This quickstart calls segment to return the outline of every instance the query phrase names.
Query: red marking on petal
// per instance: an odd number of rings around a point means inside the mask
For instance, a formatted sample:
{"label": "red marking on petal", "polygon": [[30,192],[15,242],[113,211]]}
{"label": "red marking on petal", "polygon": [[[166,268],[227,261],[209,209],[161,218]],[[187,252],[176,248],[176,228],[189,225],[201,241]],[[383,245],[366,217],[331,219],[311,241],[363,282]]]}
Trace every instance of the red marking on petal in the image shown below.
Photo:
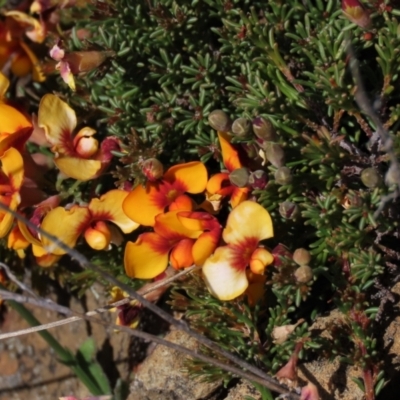
{"label": "red marking on petal", "polygon": [[233,255],[231,261],[233,267],[240,270],[246,268],[249,264],[252,255],[255,250],[258,246],[259,242],[258,238],[253,237],[251,238],[245,238],[240,244],[234,245],[228,245],[232,250]]}

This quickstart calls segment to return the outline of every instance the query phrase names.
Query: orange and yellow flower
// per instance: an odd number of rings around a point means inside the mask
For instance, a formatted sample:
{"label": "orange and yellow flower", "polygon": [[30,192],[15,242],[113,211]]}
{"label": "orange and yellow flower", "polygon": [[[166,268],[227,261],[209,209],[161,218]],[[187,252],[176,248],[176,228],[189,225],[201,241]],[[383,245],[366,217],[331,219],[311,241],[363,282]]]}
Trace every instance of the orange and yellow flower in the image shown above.
{"label": "orange and yellow flower", "polygon": [[188,267],[194,264],[200,267],[215,249],[220,239],[221,228],[216,218],[209,214],[204,212],[178,211],[171,211],[164,214],[159,214],[155,219],[154,232],[141,234],[135,243],[128,241],[125,251],[124,261],[126,273],[129,277],[143,279],[152,279],[164,272],[168,265],[168,260],[175,269]]}
{"label": "orange and yellow flower", "polygon": [[52,146],[52,150],[55,155],[54,161],[56,165],[64,175],[78,180],[85,181],[98,177],[101,173],[108,165],[112,157],[110,150],[117,150],[118,142],[116,138],[110,137],[104,140],[99,148],[99,142],[93,137],[96,131],[89,127],[83,127],[74,137],[72,132],[76,129],[77,122],[76,115],[73,109],[55,95],[47,94],[42,99],[39,106],[38,119],[38,126],[44,130],[46,138]]}
{"label": "orange and yellow flower", "polygon": [[[41,224],[41,228],[51,234],[57,237],[65,244],[72,248],[76,245],[78,239],[82,233],[87,243],[95,250],[103,250],[108,248],[113,239],[112,230],[111,226],[108,226],[107,222],[111,222],[119,227],[123,233],[127,234],[136,229],[139,225],[128,218],[122,211],[122,203],[128,194],[128,192],[121,190],[112,190],[98,198],[92,199],[87,206],[74,205],[68,209],[61,207],[57,207],[48,212]],[[49,252],[56,255],[64,255],[66,251],[58,247],[47,237],[42,237],[42,246]]]}
{"label": "orange and yellow flower", "polygon": [[185,193],[197,194],[204,192],[207,182],[207,171],[203,163],[199,162],[190,162],[183,164],[178,164],[168,169],[161,180],[153,182],[148,181],[145,187],[137,186],[129,195],[123,203],[123,209],[127,216],[137,223],[147,226],[154,226],[156,216],[167,210],[171,211],[175,210],[190,211],[193,209],[193,201]]}
{"label": "orange and yellow flower", "polygon": [[[1,166],[0,175],[0,202],[13,211],[16,211],[21,201],[20,191],[24,177],[24,168],[22,156],[15,148],[8,148],[0,157]],[[0,238],[3,238],[8,233],[12,226],[14,218],[11,214],[3,210],[0,210]]]}
{"label": "orange and yellow flower", "polygon": [[[249,280],[246,272],[248,265],[253,274],[263,275],[265,267],[273,262],[274,258],[271,253],[259,245],[259,241],[273,237],[273,227],[271,218],[268,212],[261,206],[255,202],[245,201],[238,205],[230,214],[228,218],[227,223],[222,235],[227,245],[218,248],[205,262],[202,269],[206,284],[212,294],[221,300],[231,300],[243,294],[249,286]],[[257,283],[253,276],[250,283]],[[258,297],[256,293],[252,295]]]}
{"label": "orange and yellow flower", "polygon": [[206,187],[207,195],[207,199],[211,202],[216,195],[223,197],[230,197],[230,202],[233,208],[235,207],[245,200],[246,200],[250,189],[246,187],[241,188],[234,185],[230,182],[229,174],[235,170],[243,167],[238,151],[231,145],[228,134],[223,132],[218,132],[219,141],[220,141],[222,155],[224,164],[228,172],[221,172],[211,177],[208,182]]}

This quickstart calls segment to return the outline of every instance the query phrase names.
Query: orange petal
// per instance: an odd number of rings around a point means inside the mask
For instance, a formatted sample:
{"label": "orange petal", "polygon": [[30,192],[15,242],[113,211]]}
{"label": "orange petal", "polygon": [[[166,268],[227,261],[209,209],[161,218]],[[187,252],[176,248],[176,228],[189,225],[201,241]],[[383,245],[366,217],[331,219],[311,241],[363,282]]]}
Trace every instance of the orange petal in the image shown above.
{"label": "orange petal", "polygon": [[229,180],[229,174],[227,173],[219,173],[215,175],[214,175],[208,180],[206,188],[207,192],[212,195],[217,193],[222,195],[226,195],[227,194],[218,193],[222,190],[221,189],[227,186],[231,186],[231,184]]}
{"label": "orange petal", "polygon": [[73,152],[72,147],[72,133],[76,126],[77,122],[75,111],[66,103],[53,94],[45,94],[41,100],[38,113],[38,126],[44,129],[47,140],[61,153],[65,155],[69,155]]}
{"label": "orange petal", "polygon": [[182,224],[177,216],[180,211],[171,211],[164,214],[160,214],[155,218],[156,222],[154,226],[155,232],[162,237],[171,241],[189,238],[192,239],[196,239],[199,237],[203,230],[195,230],[189,229]]}
{"label": "orange petal", "polygon": [[114,223],[125,233],[130,233],[139,227],[139,224],[127,217],[122,208],[123,203],[129,194],[128,192],[121,190],[111,190],[97,199],[92,199],[88,207],[92,215],[92,218],[96,220],[106,220]]}
{"label": "orange petal", "polygon": [[226,226],[223,232],[223,238],[226,243],[239,245],[244,241],[251,238],[255,238],[258,241],[273,237],[273,224],[269,213],[260,204],[250,201],[244,201],[235,208],[233,210],[229,215]]}
{"label": "orange petal", "polygon": [[0,116],[1,114],[0,123],[0,133],[11,133],[11,134],[20,130],[27,127],[31,127],[31,122],[20,112],[14,108],[4,103],[0,103]]}
{"label": "orange petal", "polygon": [[251,271],[255,274],[263,274],[265,270],[265,267],[273,263],[274,259],[273,255],[268,251],[262,247],[258,248],[253,252],[249,263]]}
{"label": "orange petal", "polygon": [[34,237],[25,224],[18,220],[17,222],[19,229],[21,233],[27,241],[33,245],[37,246],[41,246],[42,245],[41,241]]}
{"label": "orange petal", "polygon": [[145,188],[139,185],[131,192],[129,194],[123,203],[123,211],[130,219],[141,225],[148,226],[154,226],[156,216],[164,211],[164,207],[152,201],[152,199],[158,194],[158,185],[153,183],[147,183]]}
{"label": "orange petal", "polygon": [[7,176],[10,182],[10,185],[13,191],[18,191],[21,187],[24,177],[24,170],[23,159],[20,153],[15,148],[11,148],[4,152],[4,153],[0,158],[3,173]]}
{"label": "orange petal", "polygon": [[244,293],[248,286],[248,282],[245,269],[238,269],[232,267],[231,259],[236,256],[232,252],[231,248],[227,246],[217,248],[217,249],[213,255],[208,258],[205,262],[202,269],[205,282],[211,294],[221,300],[226,301],[234,299]]}
{"label": "orange petal", "polygon": [[169,205],[168,210],[171,211],[179,211],[177,210],[184,211],[189,211],[193,210],[193,202],[191,198],[189,196],[185,195],[180,195]]}
{"label": "orange petal", "polygon": [[[32,133],[32,127],[29,126],[18,130],[13,133],[8,135],[4,135],[0,140],[0,156],[7,150],[12,147],[19,151],[19,152],[23,152],[24,145],[29,138]],[[1,111],[1,103],[0,105],[0,113]]]}
{"label": "orange petal", "polygon": [[11,231],[8,236],[7,245],[8,248],[15,250],[23,250],[27,248],[30,244],[25,238],[22,234],[18,226],[19,225],[15,225]]}
{"label": "orange petal", "polygon": [[48,254],[46,254],[35,258],[37,263],[40,267],[47,268],[52,266],[57,262],[58,262],[61,257],[60,255]]}
{"label": "orange petal", "polygon": [[192,247],[194,243],[192,239],[184,239],[179,241],[177,245],[172,249],[170,256],[170,261],[173,268],[178,269],[184,268],[193,265]]}
{"label": "orange petal", "polygon": [[[50,211],[44,218],[41,225],[41,228],[50,234],[56,237],[65,244],[72,248],[75,247],[77,241],[80,235],[89,224],[91,217],[90,212],[87,207],[74,206],[70,210],[66,210],[62,207],[57,207]],[[41,239],[44,247],[49,252],[58,255],[66,254],[66,251],[60,248],[49,239],[43,235]]]}
{"label": "orange petal", "polygon": [[242,188],[234,187],[231,197],[230,202],[233,208],[237,207],[237,206],[248,198],[248,195],[250,191],[250,189],[246,187],[244,188]]}
{"label": "orange petal", "polygon": [[179,164],[172,167],[165,173],[163,179],[173,184],[174,187],[178,190],[194,194],[203,192],[205,190],[207,183],[207,172],[206,168],[203,163],[195,161],[183,164]]}
{"label": "orange petal", "polygon": [[221,148],[222,155],[224,164],[227,169],[231,172],[236,169],[241,168],[243,166],[239,158],[238,151],[231,145],[230,140],[231,140],[228,134],[223,132],[218,132],[218,136]]}
{"label": "orange petal", "polygon": [[170,250],[170,246],[168,242],[157,234],[155,233],[145,233],[140,235],[136,242],[128,242],[125,249],[124,262],[126,274],[131,278],[146,279],[151,279],[159,275],[167,268],[168,262],[168,255]]}
{"label": "orange petal", "polygon": [[211,231],[209,232],[205,232],[198,238],[193,246],[192,252],[194,264],[198,266],[202,266],[205,262],[208,257],[213,253],[217,246],[219,242],[220,238],[220,231]]}
{"label": "orange petal", "polygon": [[83,159],[75,157],[62,156],[53,160],[55,164],[63,174],[71,178],[82,181],[87,181],[96,178],[101,171],[103,166],[101,162],[97,160],[91,160]]}

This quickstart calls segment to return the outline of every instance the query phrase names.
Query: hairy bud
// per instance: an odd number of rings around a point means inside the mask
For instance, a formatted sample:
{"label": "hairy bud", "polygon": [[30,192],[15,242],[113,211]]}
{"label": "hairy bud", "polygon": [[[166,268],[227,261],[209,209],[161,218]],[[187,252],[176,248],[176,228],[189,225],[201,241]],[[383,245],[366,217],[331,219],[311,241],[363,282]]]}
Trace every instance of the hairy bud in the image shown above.
{"label": "hairy bud", "polygon": [[264,140],[265,141],[275,141],[277,138],[276,132],[274,127],[271,122],[267,120],[262,117],[256,117],[252,122],[253,131],[256,136],[260,139]]}
{"label": "hairy bud", "polygon": [[215,110],[210,113],[208,117],[208,121],[210,126],[217,131],[226,132],[230,130],[231,126],[231,122],[229,117],[224,111],[220,110]]}
{"label": "hairy bud", "polygon": [[249,135],[251,129],[251,125],[250,121],[245,118],[238,118],[233,122],[231,130],[233,135],[241,138],[244,137],[248,136],[248,133]]}
{"label": "hairy bud", "polygon": [[288,167],[282,166],[284,167],[280,167],[276,170],[274,175],[276,183],[280,184],[281,185],[286,185],[292,182],[292,176],[291,171]]}

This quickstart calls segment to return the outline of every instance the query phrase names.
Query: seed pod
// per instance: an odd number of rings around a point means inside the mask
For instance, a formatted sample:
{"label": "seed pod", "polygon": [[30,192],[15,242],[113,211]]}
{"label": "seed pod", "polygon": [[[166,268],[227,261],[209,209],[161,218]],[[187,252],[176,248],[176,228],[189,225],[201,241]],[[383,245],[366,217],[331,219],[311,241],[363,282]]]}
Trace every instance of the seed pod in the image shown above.
{"label": "seed pod", "polygon": [[248,170],[249,169],[242,167],[244,168],[240,168],[233,171],[229,174],[229,179],[232,185],[242,188],[248,185],[249,178],[250,174]]}
{"label": "seed pod", "polygon": [[297,263],[299,265],[308,265],[311,259],[311,255],[309,251],[303,248],[297,248],[293,254],[293,261]]}
{"label": "seed pod", "polygon": [[265,154],[266,158],[274,167],[278,168],[283,166],[285,161],[285,158],[283,148],[278,144],[271,142],[267,142],[266,145],[265,150]]}
{"label": "seed pod", "polygon": [[230,130],[231,126],[231,122],[229,117],[224,111],[220,110],[215,110],[210,113],[208,117],[208,121],[210,126],[217,131],[226,132]]}
{"label": "seed pod", "polygon": [[282,217],[286,219],[293,219],[297,217],[299,213],[299,208],[297,204],[292,202],[286,201],[279,205],[279,212]]}
{"label": "seed pod", "polygon": [[253,131],[256,136],[261,139],[265,141],[275,141],[277,138],[276,132],[274,127],[270,121],[265,119],[262,117],[256,117],[252,122]]}
{"label": "seed pod", "polygon": [[155,181],[163,177],[163,167],[162,163],[158,160],[154,158],[150,158],[146,160],[141,164],[141,166],[142,172],[149,181]]}
{"label": "seed pod", "polygon": [[249,135],[251,129],[251,125],[250,121],[245,118],[238,118],[233,122],[231,130],[232,130],[232,134],[237,137],[243,138]]}
{"label": "seed pod", "polygon": [[265,188],[268,182],[268,176],[266,172],[262,170],[256,170],[250,174],[248,181],[248,184],[254,189],[256,189],[261,190]]}
{"label": "seed pod", "polygon": [[361,180],[363,184],[367,187],[372,189],[375,188],[381,184],[381,177],[378,172],[375,168],[370,167],[365,169],[361,172]]}
{"label": "seed pod", "polygon": [[293,177],[292,176],[291,171],[288,167],[282,166],[284,167],[281,167],[276,170],[274,175],[276,183],[280,184],[281,185],[286,185],[290,183],[291,183]]}
{"label": "seed pod", "polygon": [[296,269],[295,273],[294,271],[294,275],[295,277],[297,282],[302,283],[307,283],[311,281],[313,277],[313,272],[311,268],[307,265],[303,265]]}

